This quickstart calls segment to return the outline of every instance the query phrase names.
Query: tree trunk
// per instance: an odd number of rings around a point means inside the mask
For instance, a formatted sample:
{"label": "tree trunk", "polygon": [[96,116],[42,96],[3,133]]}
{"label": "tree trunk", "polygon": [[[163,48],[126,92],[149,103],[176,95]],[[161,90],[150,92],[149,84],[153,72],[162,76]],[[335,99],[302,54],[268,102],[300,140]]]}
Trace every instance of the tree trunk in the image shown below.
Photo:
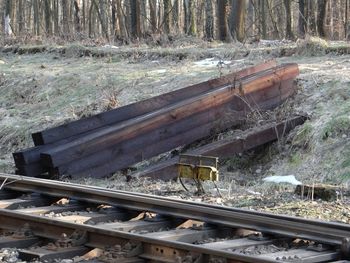
{"label": "tree trunk", "polygon": [[139,0],[131,0],[129,1],[130,5],[131,23],[131,36],[134,38],[139,38],[141,34],[140,33],[140,13]]}
{"label": "tree trunk", "polygon": [[265,2],[267,0],[259,0],[260,17],[261,30],[262,38],[265,39],[267,38],[267,30],[266,19]]}
{"label": "tree trunk", "polygon": [[6,36],[11,36],[13,33],[11,26],[11,18],[12,4],[11,0],[6,0],[5,3],[4,21],[4,32]]}
{"label": "tree trunk", "polygon": [[39,35],[40,33],[40,24],[39,9],[39,5],[38,0],[34,0],[33,4],[34,18],[34,34]]}
{"label": "tree trunk", "polygon": [[[319,0],[317,1],[318,5],[318,10],[317,23],[317,27],[318,35],[323,38],[327,37],[326,36],[324,27],[325,17],[326,19],[326,14],[327,0]],[[331,15],[333,15],[332,13]]]}
{"label": "tree trunk", "polygon": [[51,9],[50,11],[51,2],[50,0],[46,0],[44,1],[45,9],[45,22],[46,30],[46,34],[51,35],[52,35],[51,17]]}
{"label": "tree trunk", "polygon": [[349,28],[347,27],[349,27],[348,18],[348,11],[349,7],[348,0],[345,0],[345,19],[344,28],[345,38],[346,40],[350,40]]}
{"label": "tree trunk", "polygon": [[247,34],[251,37],[255,36],[255,7],[253,3],[253,0],[249,0],[248,5],[247,15],[248,19],[248,24],[247,29],[248,29],[246,33]]}
{"label": "tree trunk", "polygon": [[206,15],[205,24],[205,38],[208,40],[213,40],[214,36],[214,20],[213,9],[212,0],[206,0],[205,3],[205,11]]}
{"label": "tree trunk", "polygon": [[147,13],[146,0],[141,0],[140,3],[140,31],[143,35],[147,30],[146,21],[148,20]]}
{"label": "tree trunk", "polygon": [[245,38],[245,31],[244,24],[245,26],[246,8],[246,4],[247,4],[246,0],[234,0],[236,1],[232,1],[232,5],[230,17],[230,32],[232,37],[240,42],[243,42]]}
{"label": "tree trunk", "polygon": [[99,0],[99,8],[97,8],[97,9],[99,13],[98,13],[101,26],[102,32],[105,36],[108,40],[109,39],[108,26],[106,14],[106,11],[105,0]]}
{"label": "tree trunk", "polygon": [[187,35],[189,32],[190,23],[190,19],[189,2],[191,0],[185,0],[183,1],[184,15],[184,31]]}
{"label": "tree trunk", "polygon": [[299,0],[299,7],[298,24],[298,31],[300,39],[305,37],[306,23],[307,20],[305,14],[305,0]]}
{"label": "tree trunk", "polygon": [[111,34],[115,37],[117,35],[117,31],[116,14],[116,0],[112,0],[111,4],[112,10],[111,17],[112,27]]}
{"label": "tree trunk", "polygon": [[171,4],[171,0],[165,0],[163,1],[164,5],[164,32],[167,34],[171,33],[170,32],[170,20]]}
{"label": "tree trunk", "polygon": [[120,35],[123,40],[127,39],[128,37],[128,33],[127,29],[125,25],[125,18],[123,10],[123,6],[122,5],[121,0],[116,0],[117,8],[117,13],[119,28]]}
{"label": "tree trunk", "polygon": [[80,20],[80,10],[79,5],[77,0],[75,0],[74,3],[74,8],[75,10],[74,15],[74,19],[75,29],[77,33],[80,33],[81,29]]}
{"label": "tree trunk", "polygon": [[157,29],[157,7],[156,0],[149,0],[150,15],[150,19],[151,29],[153,33],[155,33]]}
{"label": "tree trunk", "polygon": [[52,10],[53,14],[52,15],[53,19],[54,33],[55,35],[59,35],[59,5],[58,0],[54,0],[53,5],[53,12]]}
{"label": "tree trunk", "polygon": [[189,31],[189,35],[196,36],[196,4],[194,0],[189,0],[189,10],[190,22]]}
{"label": "tree trunk", "polygon": [[226,0],[218,0],[217,5],[218,10],[217,14],[218,18],[218,32],[219,40],[224,41],[227,39],[227,32],[226,13]]}
{"label": "tree trunk", "polygon": [[174,0],[173,7],[173,13],[172,11],[173,15],[172,17],[173,29],[177,34],[179,33],[180,17],[179,0]]}
{"label": "tree trunk", "polygon": [[205,34],[203,34],[204,24],[204,19],[205,13],[204,15],[205,5],[205,1],[197,1],[197,6],[195,9],[197,10],[196,15],[196,29],[197,29],[196,33],[197,37],[201,37]]}
{"label": "tree trunk", "polygon": [[62,12],[63,34],[64,38],[68,38],[68,37],[70,33],[69,25],[68,20],[69,13],[68,9],[68,5],[67,0],[62,0]]}
{"label": "tree trunk", "polygon": [[316,25],[315,10],[315,6],[316,2],[313,0],[307,0],[308,2],[308,21],[307,32],[312,35],[316,33]]}
{"label": "tree trunk", "polygon": [[271,1],[272,0],[268,0],[266,1],[271,21],[272,24],[274,29],[273,30],[273,38],[280,38],[280,35],[278,27],[276,20],[276,17],[279,17],[275,14],[276,12],[272,6]]}
{"label": "tree trunk", "polygon": [[[109,36],[107,26],[105,22],[105,15],[103,15],[104,11],[104,4],[102,4],[102,6],[103,10],[100,10],[98,5],[96,1],[97,0],[91,0],[93,1],[92,4],[94,5],[95,9],[97,12],[100,23],[102,30],[103,33],[106,39],[109,40]],[[101,2],[103,2],[103,0],[100,0],[100,9],[101,7]]]}
{"label": "tree trunk", "polygon": [[23,32],[25,24],[24,26],[24,23],[25,19],[24,16],[25,6],[23,6],[23,0],[18,0],[18,11],[17,16],[18,30],[20,35]]}
{"label": "tree trunk", "polygon": [[294,37],[294,35],[292,29],[292,23],[291,6],[291,0],[284,0],[284,3],[286,15],[286,36],[285,34],[286,39],[293,39]]}

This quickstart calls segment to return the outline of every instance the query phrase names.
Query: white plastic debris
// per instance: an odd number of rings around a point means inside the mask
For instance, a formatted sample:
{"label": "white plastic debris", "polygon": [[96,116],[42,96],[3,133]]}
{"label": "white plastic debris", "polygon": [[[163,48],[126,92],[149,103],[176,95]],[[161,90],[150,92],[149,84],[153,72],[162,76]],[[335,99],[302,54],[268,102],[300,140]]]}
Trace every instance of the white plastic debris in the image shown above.
{"label": "white plastic debris", "polygon": [[303,183],[296,179],[294,175],[289,175],[285,176],[270,176],[263,178],[263,181],[267,182],[276,183],[288,183],[294,185],[300,185]]}

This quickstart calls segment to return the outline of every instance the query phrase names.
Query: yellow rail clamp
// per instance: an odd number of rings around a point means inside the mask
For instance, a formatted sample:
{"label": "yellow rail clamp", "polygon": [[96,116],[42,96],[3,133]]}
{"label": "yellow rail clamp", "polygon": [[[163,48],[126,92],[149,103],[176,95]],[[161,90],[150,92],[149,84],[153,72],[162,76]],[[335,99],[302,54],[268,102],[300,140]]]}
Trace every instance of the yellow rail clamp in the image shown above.
{"label": "yellow rail clamp", "polygon": [[219,181],[218,162],[218,157],[191,155],[180,155],[179,160],[177,164],[178,172],[178,178],[186,178],[198,180],[203,181],[209,180],[210,181]]}

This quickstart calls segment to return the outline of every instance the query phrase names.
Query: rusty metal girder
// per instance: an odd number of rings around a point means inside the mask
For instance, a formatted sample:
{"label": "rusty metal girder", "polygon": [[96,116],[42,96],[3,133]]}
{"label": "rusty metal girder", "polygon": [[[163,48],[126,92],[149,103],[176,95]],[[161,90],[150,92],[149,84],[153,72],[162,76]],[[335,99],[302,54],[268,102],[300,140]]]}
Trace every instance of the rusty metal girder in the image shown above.
{"label": "rusty metal girder", "polygon": [[298,66],[294,64],[284,64],[276,67],[276,61],[271,61],[233,73],[221,78],[208,81],[126,106],[85,119],[59,126],[33,135],[36,147],[17,152],[13,154],[18,172],[28,176],[36,176],[44,172],[75,177],[87,176],[102,177],[141,161],[178,147],[209,136],[216,132],[229,128],[242,122],[248,113],[254,110],[263,110],[272,109],[280,104],[295,92],[294,78],[299,74]]}
{"label": "rusty metal girder", "polygon": [[[235,154],[243,152],[264,144],[275,141],[282,137],[297,126],[303,124],[307,117],[305,116],[295,116],[297,117],[290,118],[284,121],[277,123],[268,124],[261,127],[251,129],[243,132],[235,137],[221,140],[200,147],[187,152],[188,154],[217,156],[221,158],[225,157],[229,157]],[[137,172],[131,175],[133,177],[150,177],[155,179],[170,180],[176,178],[177,172],[176,164],[178,161],[178,156],[154,165],[139,172]]]}

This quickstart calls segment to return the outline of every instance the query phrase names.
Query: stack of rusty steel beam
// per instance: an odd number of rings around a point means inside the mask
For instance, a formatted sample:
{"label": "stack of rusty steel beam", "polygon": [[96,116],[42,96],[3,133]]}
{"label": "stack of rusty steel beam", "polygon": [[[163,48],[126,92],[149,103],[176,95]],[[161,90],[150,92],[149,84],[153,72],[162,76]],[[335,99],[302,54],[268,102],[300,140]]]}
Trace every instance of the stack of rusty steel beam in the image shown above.
{"label": "stack of rusty steel beam", "polygon": [[[187,151],[185,154],[209,156],[216,156],[222,158],[226,158],[231,157],[236,154],[241,153],[253,149],[257,147],[280,139],[289,133],[294,128],[304,123],[309,118],[303,114],[291,117],[279,122],[272,122],[261,126],[238,132],[235,134],[227,138],[218,140],[196,148]],[[141,171],[136,171],[130,175],[131,178],[146,177],[154,179],[171,180],[177,178],[177,164],[179,160],[178,156],[176,156],[154,164]]]}
{"label": "stack of rusty steel beam", "polygon": [[100,177],[112,174],[116,171],[180,146],[188,144],[234,126],[241,123],[251,111],[272,109],[280,104],[294,93],[296,89],[294,79],[299,73],[297,64],[283,64],[277,66],[275,61],[270,61],[215,79],[204,82],[102,113],[39,132],[32,134],[35,147],[13,153],[13,155],[18,173],[27,176],[37,176],[45,173],[75,177],[88,176]]}

